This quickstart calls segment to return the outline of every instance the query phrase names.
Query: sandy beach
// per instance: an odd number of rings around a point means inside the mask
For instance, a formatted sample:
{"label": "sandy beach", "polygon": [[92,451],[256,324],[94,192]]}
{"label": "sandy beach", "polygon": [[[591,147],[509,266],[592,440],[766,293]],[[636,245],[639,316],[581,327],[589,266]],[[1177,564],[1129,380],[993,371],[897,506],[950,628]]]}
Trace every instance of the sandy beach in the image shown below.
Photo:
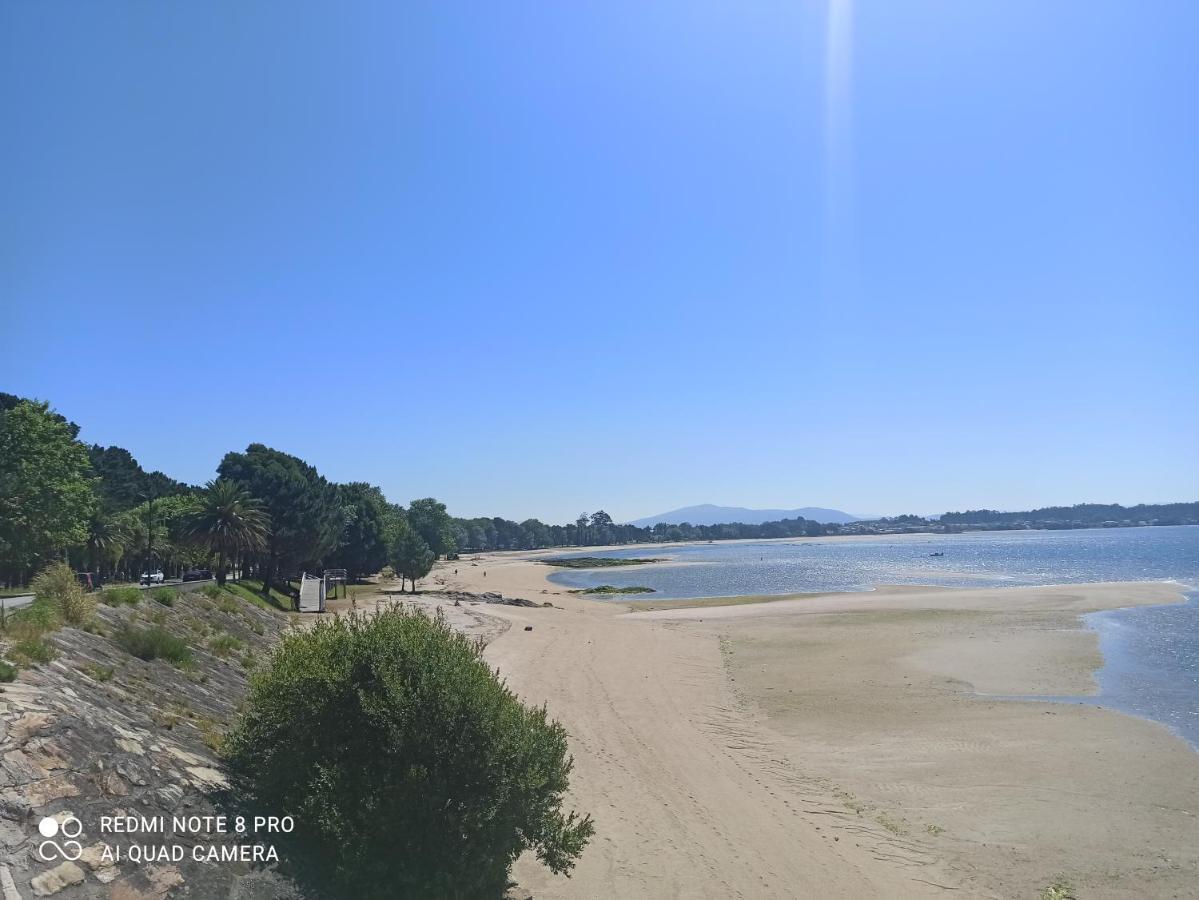
{"label": "sandy beach", "polygon": [[571,800],[596,818],[596,835],[570,879],[552,876],[531,859],[517,863],[518,896],[539,898],[776,897],[1037,897],[1048,886],[1068,881],[1079,897],[1191,897],[1199,874],[1199,754],[1161,725],[1092,706],[1038,703],[985,696],[1089,694],[1101,659],[1094,634],[1082,628],[1078,616],[1091,610],[1181,601],[1179,585],[1152,583],[989,589],[883,587],[871,593],[810,595],[737,605],[650,604],[661,608],[630,613],[630,604],[583,599],[545,580],[553,572],[532,554],[494,554],[438,564],[425,588],[491,591],[554,604],[554,608],[476,607],[471,616],[509,624],[489,627],[487,658],[527,702],[542,703],[568,728],[575,760]]}

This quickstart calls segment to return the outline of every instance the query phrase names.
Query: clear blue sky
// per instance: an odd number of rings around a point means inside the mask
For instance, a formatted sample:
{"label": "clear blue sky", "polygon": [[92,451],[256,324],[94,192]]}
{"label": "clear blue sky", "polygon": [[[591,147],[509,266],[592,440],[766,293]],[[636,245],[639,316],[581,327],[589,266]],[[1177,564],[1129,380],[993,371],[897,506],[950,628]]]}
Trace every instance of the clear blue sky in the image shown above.
{"label": "clear blue sky", "polygon": [[1190,1],[860,0],[852,8],[852,51],[829,67],[826,2],[176,3],[64,3],[9,0],[0,7],[0,389],[50,400],[95,442],[125,446],[145,465],[195,483],[211,477],[222,454],[257,440],[302,456],[334,480],[371,480],[396,501],[436,494],[457,514],[564,520],[601,506],[621,520],[701,501],[754,506],[822,505],[878,514],[1087,501],[1148,502],[1199,498],[1199,5]]}

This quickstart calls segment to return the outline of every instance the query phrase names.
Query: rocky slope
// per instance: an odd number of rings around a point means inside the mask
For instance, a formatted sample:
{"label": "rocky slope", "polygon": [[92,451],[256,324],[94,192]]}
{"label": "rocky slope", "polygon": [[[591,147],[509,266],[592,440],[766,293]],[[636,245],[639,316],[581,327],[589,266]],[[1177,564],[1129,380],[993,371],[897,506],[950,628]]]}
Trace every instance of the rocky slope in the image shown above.
{"label": "rocky slope", "polygon": [[[301,895],[271,864],[196,860],[192,847],[214,848],[270,841],[196,829],[181,833],[172,827],[173,816],[213,816],[224,781],[215,751],[245,692],[249,672],[263,659],[290,619],[227,593],[213,599],[199,592],[180,595],[169,608],[145,596],[136,606],[100,607],[89,629],[64,628],[44,637],[56,654],[52,660],[21,669],[15,681],[0,686],[0,892],[5,900],[46,896],[119,900],[161,900],[168,897],[211,898],[275,898]],[[143,660],[126,651],[128,629],[142,633],[157,629],[184,640],[194,659],[181,665],[159,658]],[[41,859],[39,824],[47,815],[66,823],[72,815],[82,823],[80,859],[65,862],[52,847],[49,861]],[[164,817],[164,833],[128,835],[102,831],[102,817]],[[150,857],[161,856],[158,846],[181,846],[183,858],[129,859],[131,846],[148,846]],[[105,859],[105,845],[120,853],[120,860]],[[54,839],[75,856],[64,833]]]}

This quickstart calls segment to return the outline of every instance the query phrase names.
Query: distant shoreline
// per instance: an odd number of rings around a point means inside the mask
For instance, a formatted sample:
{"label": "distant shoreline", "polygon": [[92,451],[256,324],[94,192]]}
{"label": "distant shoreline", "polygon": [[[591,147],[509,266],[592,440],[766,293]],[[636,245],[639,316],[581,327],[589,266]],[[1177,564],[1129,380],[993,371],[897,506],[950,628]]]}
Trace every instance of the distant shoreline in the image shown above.
{"label": "distant shoreline", "polygon": [[1164,528],[1199,528],[1199,525],[1136,525],[1112,527],[1066,528],[1022,528],[954,531],[945,533],[933,532],[902,532],[896,533],[805,536],[766,538],[736,538],[705,540],[688,540],[657,542],[550,547],[525,550],[499,550],[464,553],[459,559],[466,560],[479,556],[524,556],[559,555],[583,552],[612,552],[633,550],[639,548],[680,548],[693,546],[771,543],[819,543],[827,541],[869,541],[892,540],[901,541],[957,537],[964,535],[989,535],[1019,533],[1043,533],[1130,530],[1156,530]]}
{"label": "distant shoreline", "polygon": [[[1085,529],[1059,535],[1058,530],[1036,530],[1035,535],[1004,537],[1005,532],[977,532],[978,537],[948,536],[931,538],[923,534],[761,539],[727,541],[729,551],[722,553],[714,543],[694,541],[660,545],[654,560],[637,561],[648,575],[662,566],[673,570],[655,580],[637,581],[657,589],[653,595],[625,599],[632,608],[700,606],[739,605],[754,602],[769,602],[812,593],[859,593],[872,590],[879,581],[944,588],[990,587],[1004,589],[1043,584],[1053,579],[1053,570],[1012,568],[1012,577],[992,577],[995,568],[970,566],[979,545],[991,546],[1002,556],[1013,555],[1013,561],[1026,552],[1018,548],[1027,545],[1032,553],[1056,554],[1054,547],[1089,546],[1093,540],[1151,546],[1159,535],[1171,546],[1181,541],[1188,545],[1195,526],[1145,526],[1141,530]],[[878,554],[890,561],[892,574],[867,568],[850,577],[791,574],[784,560],[810,555],[772,547],[831,547],[840,543],[842,547],[862,546],[867,554]],[[1172,581],[1196,574],[1190,568],[1166,565],[1150,571],[1100,565],[1096,570],[1071,571],[1062,583],[1099,583],[1111,581]],[[559,589],[583,590],[606,581],[601,565],[564,568],[547,576],[550,584]],[[608,545],[571,558],[600,561],[642,554],[636,547]],[[731,548],[759,546],[772,567],[770,577],[754,577],[752,569],[758,550]],[[545,551],[509,551],[501,556],[545,561]],[[849,551],[813,550],[826,564]],[[736,564],[736,576],[722,576],[722,559]],[[697,565],[715,573],[710,578],[689,570]],[[625,569],[615,584],[633,584]],[[924,565],[923,556],[940,557]]]}

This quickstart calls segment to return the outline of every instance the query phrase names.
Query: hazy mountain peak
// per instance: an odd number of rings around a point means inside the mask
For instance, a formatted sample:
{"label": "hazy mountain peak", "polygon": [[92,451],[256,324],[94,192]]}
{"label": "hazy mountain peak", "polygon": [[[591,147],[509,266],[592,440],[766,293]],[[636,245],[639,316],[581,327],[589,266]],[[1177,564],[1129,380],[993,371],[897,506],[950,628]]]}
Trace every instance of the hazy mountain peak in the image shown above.
{"label": "hazy mountain peak", "polygon": [[840,510],[814,507],[791,509],[756,509],[708,504],[699,504],[635,520],[629,523],[641,527],[651,526],[659,523],[676,524],[688,522],[694,525],[710,525],[731,523],[756,524],[784,519],[804,518],[822,523],[844,523],[857,521],[861,518]]}

